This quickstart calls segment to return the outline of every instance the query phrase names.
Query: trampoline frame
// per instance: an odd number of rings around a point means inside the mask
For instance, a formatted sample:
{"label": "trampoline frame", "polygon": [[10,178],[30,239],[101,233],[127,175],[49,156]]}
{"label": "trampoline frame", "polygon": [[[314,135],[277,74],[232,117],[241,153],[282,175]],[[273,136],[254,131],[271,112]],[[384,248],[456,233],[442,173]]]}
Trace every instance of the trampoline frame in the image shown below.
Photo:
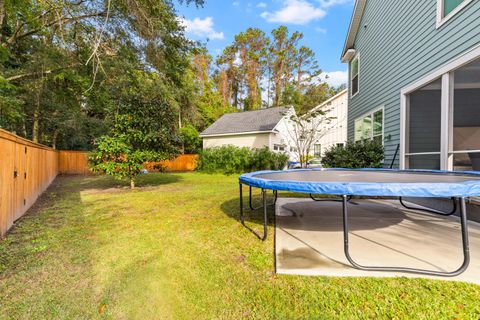
{"label": "trampoline frame", "polygon": [[[450,212],[441,212],[441,211],[410,207],[404,204],[402,197],[398,197],[401,205],[410,210],[420,211],[447,216],[454,214],[457,210],[457,201],[460,205],[460,220],[462,241],[463,261],[460,267],[453,271],[449,272],[403,267],[371,266],[362,265],[356,262],[352,257],[350,253],[349,236],[348,202],[351,200],[353,195],[342,195],[340,197],[342,204],[343,231],[344,245],[344,253],[346,258],[353,267],[360,270],[369,271],[394,272],[421,274],[433,276],[451,277],[456,276],[464,272],[468,267],[470,259],[468,232],[468,219],[466,205],[466,201],[468,197],[452,197],[453,205],[453,210]],[[261,187],[262,202],[262,206],[255,208],[252,202],[252,186],[246,183],[239,181],[239,189],[240,201],[239,205],[240,213],[240,223],[262,241],[266,241],[268,234],[268,206],[275,206],[278,196],[278,190],[272,189],[274,197],[273,203],[267,204],[267,189]],[[249,209],[252,211],[263,209],[263,234],[260,234],[245,223],[243,193],[243,184],[249,185]],[[332,198],[320,199],[315,199],[310,193],[310,198],[315,201],[340,201]]]}
{"label": "trampoline frame", "polygon": [[457,212],[457,199],[454,197],[451,198],[453,205],[452,211],[448,212],[442,212],[438,210],[434,210],[425,208],[419,208],[407,206],[404,202],[403,197],[399,197],[399,201],[402,206],[407,209],[412,210],[422,211],[426,212],[440,215],[445,216],[450,216]]}

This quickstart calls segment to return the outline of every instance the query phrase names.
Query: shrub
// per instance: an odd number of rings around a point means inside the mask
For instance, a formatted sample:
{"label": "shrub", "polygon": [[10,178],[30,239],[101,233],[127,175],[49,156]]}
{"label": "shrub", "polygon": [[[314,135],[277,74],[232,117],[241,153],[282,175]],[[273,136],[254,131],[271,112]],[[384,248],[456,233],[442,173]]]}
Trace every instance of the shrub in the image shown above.
{"label": "shrub", "polygon": [[219,173],[230,174],[248,172],[262,170],[280,170],[284,168],[288,161],[288,155],[283,153],[275,153],[269,150],[266,147],[261,149],[252,149],[245,147],[242,148],[230,145],[224,146],[206,149],[201,152],[197,170],[212,173],[218,172]]}
{"label": "shrub", "polygon": [[327,168],[378,168],[382,167],[382,162],[384,158],[384,148],[380,142],[369,140],[361,141],[349,143],[345,146],[341,145],[332,147],[326,151],[322,159],[322,165]]}
{"label": "shrub", "polygon": [[191,124],[187,124],[187,125],[181,128],[180,128],[179,132],[180,134],[180,138],[183,144],[184,152],[185,153],[189,153],[193,154],[198,153],[201,149],[202,141],[200,137],[199,133],[196,128],[192,125]]}

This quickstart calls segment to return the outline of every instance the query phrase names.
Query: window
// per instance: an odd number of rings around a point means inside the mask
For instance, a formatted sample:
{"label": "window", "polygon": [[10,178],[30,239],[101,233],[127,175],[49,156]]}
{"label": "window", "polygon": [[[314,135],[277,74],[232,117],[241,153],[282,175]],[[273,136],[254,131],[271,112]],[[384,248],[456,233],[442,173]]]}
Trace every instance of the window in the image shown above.
{"label": "window", "polygon": [[344,147],[344,143],[337,143],[336,146],[339,147]]}
{"label": "window", "polygon": [[351,91],[351,95],[352,97],[358,93],[359,89],[359,58],[357,55],[352,61],[350,65]]}
{"label": "window", "polygon": [[368,139],[372,139],[383,143],[383,130],[384,122],[383,107],[371,113],[359,118],[355,119],[355,126],[354,137],[355,141],[358,141]]}
{"label": "window", "polygon": [[437,27],[439,27],[448,20],[472,1],[473,0],[437,0]]}
{"label": "window", "polygon": [[283,145],[275,144],[274,147],[274,151],[285,151],[285,146]]}
{"label": "window", "polygon": [[461,4],[465,0],[443,0],[443,15],[444,17],[448,15],[449,14]]}
{"label": "window", "polygon": [[314,147],[314,157],[316,158],[320,158],[321,156],[321,144],[315,144]]}

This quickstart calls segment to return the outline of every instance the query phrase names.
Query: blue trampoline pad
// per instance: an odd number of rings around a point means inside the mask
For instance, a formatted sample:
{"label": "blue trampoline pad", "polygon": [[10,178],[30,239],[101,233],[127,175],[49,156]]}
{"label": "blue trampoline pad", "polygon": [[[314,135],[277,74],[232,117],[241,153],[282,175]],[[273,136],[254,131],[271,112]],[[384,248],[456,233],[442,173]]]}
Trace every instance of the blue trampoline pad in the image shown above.
{"label": "blue trampoline pad", "polygon": [[376,169],[307,169],[303,170],[265,171],[242,174],[239,179],[241,183],[251,186],[264,189],[289,191],[303,193],[339,195],[374,196],[403,197],[463,197],[480,196],[480,172],[458,172],[426,170],[398,170]]}

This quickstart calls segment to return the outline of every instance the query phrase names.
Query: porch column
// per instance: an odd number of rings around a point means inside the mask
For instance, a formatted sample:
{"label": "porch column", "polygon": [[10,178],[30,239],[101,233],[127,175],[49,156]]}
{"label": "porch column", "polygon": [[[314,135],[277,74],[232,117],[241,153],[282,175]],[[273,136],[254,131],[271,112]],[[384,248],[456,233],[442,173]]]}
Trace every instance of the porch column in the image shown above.
{"label": "porch column", "polygon": [[452,129],[452,124],[453,116],[450,111],[453,111],[453,106],[454,78],[453,73],[445,73],[442,77],[441,107],[441,121],[440,144],[440,170],[453,170],[452,160],[449,156],[449,151],[451,144],[450,138],[452,135],[451,131]]}

